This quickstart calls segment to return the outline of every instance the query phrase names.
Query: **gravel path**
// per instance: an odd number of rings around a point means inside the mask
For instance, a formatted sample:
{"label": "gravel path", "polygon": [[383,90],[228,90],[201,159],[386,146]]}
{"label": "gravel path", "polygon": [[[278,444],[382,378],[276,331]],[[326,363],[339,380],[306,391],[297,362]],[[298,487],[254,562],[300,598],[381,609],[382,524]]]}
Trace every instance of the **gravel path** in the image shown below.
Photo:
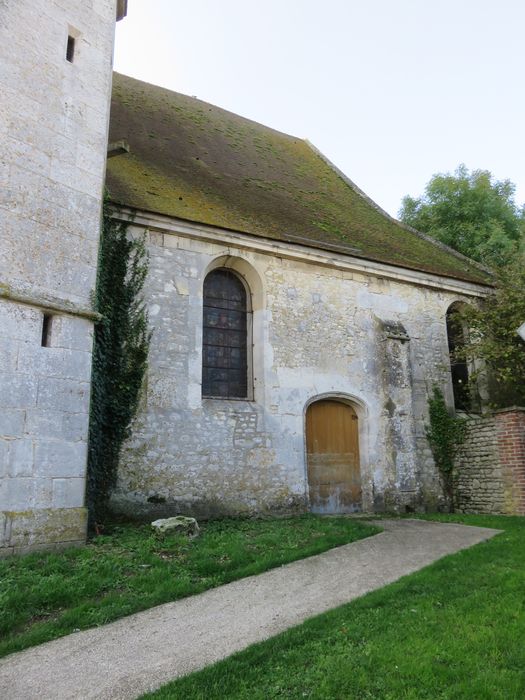
{"label": "gravel path", "polygon": [[137,613],[105,626],[81,632],[0,659],[0,697],[6,700],[60,700],[68,698],[85,699],[129,700],[158,687],[172,679],[209,665],[256,642],[262,641],[307,619],[383,586],[423,567],[442,557],[491,538],[500,531],[491,529],[413,520],[383,520],[378,523],[385,530],[378,535],[330,550],[324,553],[213,589],[204,593]]}

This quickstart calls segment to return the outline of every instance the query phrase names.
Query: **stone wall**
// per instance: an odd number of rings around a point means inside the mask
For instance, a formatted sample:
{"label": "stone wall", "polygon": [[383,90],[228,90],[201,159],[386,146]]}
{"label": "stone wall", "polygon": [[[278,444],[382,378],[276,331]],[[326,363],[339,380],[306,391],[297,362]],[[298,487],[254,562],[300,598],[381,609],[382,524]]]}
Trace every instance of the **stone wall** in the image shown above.
{"label": "stone wall", "polygon": [[[95,284],[102,195],[106,152],[116,0],[19,0],[0,3],[0,134],[1,142],[0,173],[0,554],[84,540],[86,523],[84,500],[93,319],[90,297]],[[76,41],[72,63],[65,58],[69,35]],[[44,314],[51,319],[49,331],[43,339]]]}
{"label": "stone wall", "polygon": [[[441,497],[439,481],[424,434],[428,416],[427,395],[435,381],[451,396],[445,313],[450,303],[473,291],[447,280],[406,282],[396,270],[368,273],[361,264],[350,264],[345,257],[287,245],[284,251],[274,244],[238,234],[234,245],[226,232],[214,232],[215,242],[207,230],[194,226],[190,236],[168,229],[171,223],[148,230],[150,270],[145,290],[153,333],[148,374],[142,406],[123,454],[118,483],[112,498],[113,508],[126,514],[145,517],[181,512],[204,516],[249,512],[304,510],[308,505],[304,424],[306,408],[314,399],[332,397],[351,403],[358,414],[364,511],[435,509]],[[231,267],[244,277],[252,293],[253,319],[253,401],[201,399],[202,285],[208,270],[220,265]],[[144,230],[136,217],[132,231],[140,236]]]}
{"label": "stone wall", "polygon": [[[71,1],[66,3],[61,0],[18,0],[2,4],[0,23],[0,50],[2,54],[0,117],[0,132],[2,139],[2,157],[0,161],[0,281],[14,292],[25,292],[36,297],[50,297],[88,307],[95,280],[99,232],[100,209],[105,170],[116,0]],[[73,63],[66,60],[68,34],[76,38]]]}
{"label": "stone wall", "polygon": [[525,408],[511,408],[498,411],[491,415],[467,419],[467,428],[466,439],[456,460],[457,472],[456,490],[457,508],[460,512],[512,514],[525,515]]}

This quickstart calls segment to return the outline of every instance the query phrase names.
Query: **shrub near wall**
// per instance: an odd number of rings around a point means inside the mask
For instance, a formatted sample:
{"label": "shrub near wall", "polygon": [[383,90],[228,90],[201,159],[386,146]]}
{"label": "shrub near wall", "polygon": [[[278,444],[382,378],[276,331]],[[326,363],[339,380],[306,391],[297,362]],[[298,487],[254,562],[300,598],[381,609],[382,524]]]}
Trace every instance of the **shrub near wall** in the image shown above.
{"label": "shrub near wall", "polygon": [[439,387],[433,386],[432,396],[428,398],[429,414],[429,424],[426,429],[426,433],[436,466],[440,474],[444,493],[450,509],[454,510],[455,500],[455,477],[456,457],[464,441],[466,429],[464,421],[451,413],[445,402],[443,394]]}

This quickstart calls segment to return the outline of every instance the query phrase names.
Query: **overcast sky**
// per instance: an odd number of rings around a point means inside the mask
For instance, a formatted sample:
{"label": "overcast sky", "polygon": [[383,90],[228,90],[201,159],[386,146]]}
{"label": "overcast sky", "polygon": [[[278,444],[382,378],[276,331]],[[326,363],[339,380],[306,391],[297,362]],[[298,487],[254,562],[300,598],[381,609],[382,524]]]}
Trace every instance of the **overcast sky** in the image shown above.
{"label": "overcast sky", "polygon": [[525,1],[517,0],[216,0],[130,0],[127,18],[117,24],[115,70],[205,100],[282,131],[310,140],[382,207],[396,216],[404,194],[420,195],[433,172],[453,171],[458,164],[491,170],[497,179],[509,179],[517,185],[516,202],[525,203],[525,39]]}

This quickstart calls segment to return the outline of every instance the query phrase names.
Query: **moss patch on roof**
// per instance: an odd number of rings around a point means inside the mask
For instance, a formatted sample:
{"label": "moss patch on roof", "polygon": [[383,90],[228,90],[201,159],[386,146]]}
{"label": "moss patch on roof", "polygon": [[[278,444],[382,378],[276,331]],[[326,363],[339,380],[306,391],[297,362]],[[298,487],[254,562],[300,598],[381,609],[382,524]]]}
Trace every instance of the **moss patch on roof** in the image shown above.
{"label": "moss patch on roof", "polygon": [[340,176],[306,141],[274,130],[199,100],[114,73],[109,141],[125,139],[130,143],[130,153],[108,160],[107,186],[113,201],[122,205],[259,236],[334,250],[381,262],[486,284],[489,277],[474,265],[433,244],[384,214]]}

